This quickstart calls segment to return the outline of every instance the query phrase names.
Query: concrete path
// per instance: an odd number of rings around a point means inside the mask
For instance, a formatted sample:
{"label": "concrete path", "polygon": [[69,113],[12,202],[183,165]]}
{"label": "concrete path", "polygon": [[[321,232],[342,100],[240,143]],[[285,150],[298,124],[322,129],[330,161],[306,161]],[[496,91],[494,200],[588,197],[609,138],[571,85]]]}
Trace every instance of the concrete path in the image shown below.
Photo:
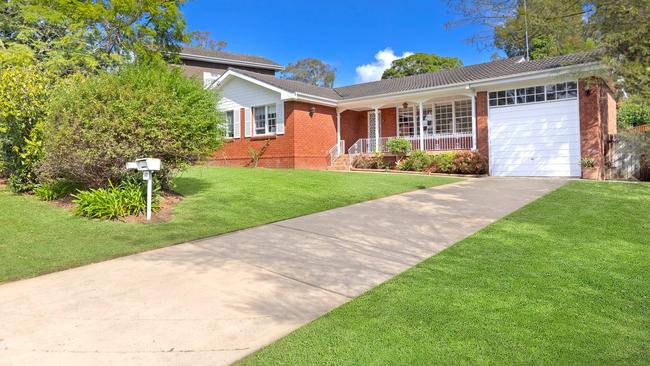
{"label": "concrete path", "polygon": [[0,365],[217,365],[230,363],[256,350],[395,275],[564,183],[562,179],[484,178],[385,198],[224,235],[130,256],[0,286]]}

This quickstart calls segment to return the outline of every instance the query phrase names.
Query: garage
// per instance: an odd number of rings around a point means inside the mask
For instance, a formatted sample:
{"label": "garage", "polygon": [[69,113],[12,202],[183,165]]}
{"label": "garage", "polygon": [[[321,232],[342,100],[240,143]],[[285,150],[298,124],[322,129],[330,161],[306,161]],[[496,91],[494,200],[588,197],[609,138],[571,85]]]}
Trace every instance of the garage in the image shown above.
{"label": "garage", "polygon": [[[490,92],[489,120],[488,124],[489,132],[490,174],[496,176],[581,176],[580,157],[580,134],[577,96],[572,87],[575,83],[563,83],[537,87]],[[559,92],[556,85],[564,85]]]}

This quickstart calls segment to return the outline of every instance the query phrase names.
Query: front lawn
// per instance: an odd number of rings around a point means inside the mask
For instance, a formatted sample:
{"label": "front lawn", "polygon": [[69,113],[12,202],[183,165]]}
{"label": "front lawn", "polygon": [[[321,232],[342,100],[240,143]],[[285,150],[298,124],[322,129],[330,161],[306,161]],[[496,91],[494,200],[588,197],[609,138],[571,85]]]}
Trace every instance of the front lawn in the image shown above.
{"label": "front lawn", "polygon": [[174,208],[172,221],[147,225],[132,223],[96,221],[73,216],[71,212],[28,196],[15,195],[0,188],[0,282],[32,276],[209,236],[356,203],[385,196],[457,181],[453,178],[404,175],[349,173],[317,171],[195,167],[176,179],[176,190],[186,197]]}
{"label": "front lawn", "polygon": [[332,365],[540,364],[555,365],[597,365],[648,364],[650,357],[650,185],[583,182],[572,182],[460,242],[402,274],[243,360],[241,364]]}

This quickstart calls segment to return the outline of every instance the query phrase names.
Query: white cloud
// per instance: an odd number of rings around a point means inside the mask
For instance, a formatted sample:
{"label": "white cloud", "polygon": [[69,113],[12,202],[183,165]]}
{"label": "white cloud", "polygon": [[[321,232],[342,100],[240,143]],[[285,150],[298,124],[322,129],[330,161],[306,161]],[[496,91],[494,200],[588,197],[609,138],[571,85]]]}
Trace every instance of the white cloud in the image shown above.
{"label": "white cloud", "polygon": [[388,47],[380,51],[375,54],[375,61],[369,64],[366,64],[356,67],[356,82],[359,83],[380,80],[384,71],[390,67],[393,61],[402,58],[407,57],[414,54],[411,52],[405,52],[400,56],[396,55],[390,47]]}

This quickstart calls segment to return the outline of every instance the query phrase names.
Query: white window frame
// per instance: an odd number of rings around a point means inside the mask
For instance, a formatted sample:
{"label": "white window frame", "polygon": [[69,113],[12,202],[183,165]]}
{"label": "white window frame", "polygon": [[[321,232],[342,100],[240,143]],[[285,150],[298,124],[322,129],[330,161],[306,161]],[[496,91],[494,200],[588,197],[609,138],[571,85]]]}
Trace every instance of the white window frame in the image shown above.
{"label": "white window frame", "polygon": [[527,87],[493,91],[488,92],[488,102],[489,108],[505,107],[515,105],[549,102],[564,100],[577,99],[578,81],[569,80],[569,81],[560,82],[551,84],[531,86]]}
{"label": "white window frame", "polygon": [[[252,118],[253,118],[252,124],[253,136],[276,135],[277,133],[277,128],[278,124],[277,120],[278,116],[276,104],[269,104],[265,105],[255,106],[251,107]],[[256,110],[264,107],[264,133],[258,133],[257,123],[257,119]],[[271,131],[270,120],[274,121],[273,131]],[[273,110],[273,117],[270,116],[270,108],[274,109]]]}
{"label": "white window frame", "polygon": [[[427,126],[423,136],[448,135],[460,134],[469,135],[473,133],[471,124],[472,116],[475,112],[471,104],[471,99],[459,98],[424,104],[423,109],[425,126]],[[419,137],[419,108],[416,106],[410,106],[406,108],[406,111],[412,111],[413,119],[412,123],[413,131],[413,135],[403,135],[400,123],[404,126],[407,122],[400,122],[401,113],[405,110],[402,106],[397,106],[397,117],[396,121],[397,125],[397,136],[408,137]],[[447,132],[437,132],[438,122],[436,115],[436,106],[451,106],[451,129]],[[469,102],[470,116],[458,116],[456,111],[458,102]],[[461,118],[465,118],[469,120],[470,126],[470,131],[466,132],[459,132],[459,128],[458,124],[462,123]],[[427,117],[430,113],[431,117],[431,124],[429,125]]]}

